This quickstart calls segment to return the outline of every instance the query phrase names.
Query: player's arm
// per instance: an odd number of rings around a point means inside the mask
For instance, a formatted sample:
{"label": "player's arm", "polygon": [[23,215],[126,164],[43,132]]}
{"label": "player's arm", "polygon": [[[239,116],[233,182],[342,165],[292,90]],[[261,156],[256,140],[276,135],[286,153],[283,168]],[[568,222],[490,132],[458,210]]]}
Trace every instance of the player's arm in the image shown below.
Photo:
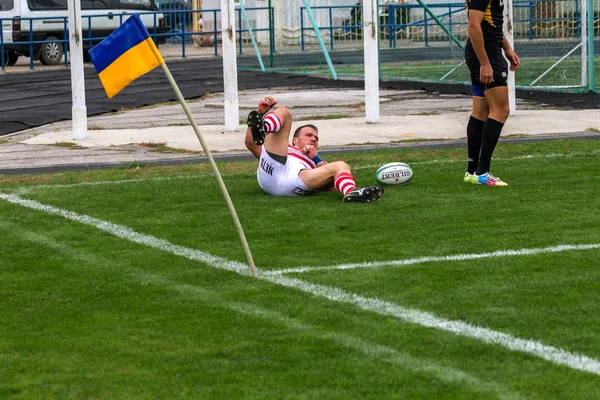
{"label": "player's arm", "polygon": [[321,158],[318,154],[317,149],[312,145],[307,145],[302,149],[300,150],[304,153],[312,160],[314,161],[317,167],[319,167],[327,164],[327,162]]}
{"label": "player's arm", "polygon": [[258,145],[254,143],[253,137],[251,132],[249,128],[247,128],[245,138],[245,145],[248,150],[258,159],[260,159],[260,157],[262,150],[262,145]]}
{"label": "player's arm", "polygon": [[316,157],[312,159],[316,164],[317,168],[322,166],[327,165],[327,162],[324,160],[317,154],[317,156]]}
{"label": "player's arm", "polygon": [[484,16],[484,12],[479,10],[469,9],[468,26],[468,34],[472,45],[480,64],[480,82],[485,85],[493,83],[493,71],[489,59],[485,50],[485,43],[481,26]]}
{"label": "player's arm", "polygon": [[507,39],[503,35],[503,39],[502,46],[506,56],[510,63],[510,70],[513,71],[519,68],[520,64],[520,60],[518,56],[514,51]]}

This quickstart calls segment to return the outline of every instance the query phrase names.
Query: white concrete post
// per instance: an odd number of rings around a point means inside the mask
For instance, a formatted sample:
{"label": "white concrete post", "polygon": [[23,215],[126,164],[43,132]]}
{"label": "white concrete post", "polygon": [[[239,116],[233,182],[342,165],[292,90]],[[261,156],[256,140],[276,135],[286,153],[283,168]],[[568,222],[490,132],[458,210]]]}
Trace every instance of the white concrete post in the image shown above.
{"label": "white concrete post", "polygon": [[378,48],[378,33],[377,0],[364,0],[363,5],[363,36],[364,42],[365,100],[366,122],[371,123],[379,122],[380,115],[379,104],[379,81]]}
{"label": "white concrete post", "polygon": [[[68,0],[68,24],[69,36],[70,58],[72,98],[72,118],[73,140],[82,140],[87,138],[87,113],[85,95],[85,90],[83,60],[82,36],[81,21],[81,13],[80,2],[77,0]],[[65,48],[65,58],[67,53]]]}
{"label": "white concrete post", "polygon": [[224,103],[225,127],[226,131],[239,131],[239,119],[237,69],[236,48],[235,15],[233,0],[221,0],[221,16],[222,28],[223,60],[224,94]]}
{"label": "white concrete post", "polygon": [[[504,25],[503,27],[504,35],[508,41],[511,47],[514,49],[514,40],[512,19],[513,11],[512,0],[504,0]],[[510,115],[513,115],[516,110],[516,89],[515,72],[509,70],[508,75],[507,84],[508,82],[509,97]]]}

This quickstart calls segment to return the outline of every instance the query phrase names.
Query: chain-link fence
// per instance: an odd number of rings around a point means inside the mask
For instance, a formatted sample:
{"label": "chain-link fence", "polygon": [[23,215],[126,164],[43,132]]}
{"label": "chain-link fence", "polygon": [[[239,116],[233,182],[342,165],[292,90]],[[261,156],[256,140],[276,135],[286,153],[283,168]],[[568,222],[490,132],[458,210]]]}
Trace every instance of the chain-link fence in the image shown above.
{"label": "chain-link fence", "polygon": [[[329,56],[337,76],[363,75],[362,4],[353,0],[310,0],[310,11],[302,0],[280,0],[263,9],[257,8],[253,10],[255,17],[250,19],[255,28],[266,27],[257,37],[258,47],[268,69],[291,71],[300,73],[330,75],[331,69],[325,61]],[[593,32],[594,37],[600,35],[600,0],[594,0],[590,10],[593,29],[583,30],[585,24],[582,18],[582,0],[516,0],[513,4],[513,20],[514,48],[522,60],[522,65],[516,74],[516,86],[571,91],[582,91],[599,87],[598,58],[590,60],[582,59],[582,48],[590,55],[586,34]],[[449,2],[442,0],[428,0],[425,4],[412,0],[379,3],[378,10],[380,61],[380,76],[384,79],[394,79],[451,82],[468,82],[468,71],[464,62],[464,43],[467,37],[467,18],[464,2]],[[241,42],[249,43],[248,32],[241,18]],[[251,58],[240,57],[240,67],[250,67],[256,61]],[[591,76],[597,80],[592,86],[586,80]],[[252,0],[246,0],[245,6],[255,5]],[[270,30],[266,28],[270,13],[271,19]],[[592,67],[595,73],[586,73],[586,69]],[[599,48],[595,48],[595,55],[600,55]]]}

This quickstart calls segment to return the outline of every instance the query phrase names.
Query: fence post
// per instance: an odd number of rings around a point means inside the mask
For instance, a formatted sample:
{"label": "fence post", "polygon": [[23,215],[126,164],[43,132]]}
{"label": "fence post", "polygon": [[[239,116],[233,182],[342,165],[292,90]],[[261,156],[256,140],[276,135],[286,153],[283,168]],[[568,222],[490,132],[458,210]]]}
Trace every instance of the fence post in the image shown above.
{"label": "fence post", "polygon": [[328,8],[329,12],[329,20],[330,36],[330,40],[331,44],[330,45],[332,51],[334,48],[334,37],[333,28],[332,11],[332,7],[330,7]]}
{"label": "fence post", "polygon": [[300,25],[301,43],[301,50],[303,51],[305,50],[304,43],[304,35],[303,16],[303,11],[304,7],[301,7],[300,10]]}
{"label": "fence post", "polygon": [[594,60],[595,56],[594,41],[594,7],[593,0],[587,0],[588,10],[587,20],[588,20],[588,61],[588,72],[589,76],[588,81],[588,89],[592,92],[596,92],[595,83],[595,79]]}
{"label": "fence post", "polygon": [[428,30],[427,13],[425,8],[424,11],[424,32],[425,46],[428,47],[429,47],[428,38]]}
{"label": "fence post", "polygon": [[269,0],[268,3],[268,11],[269,17],[268,15],[269,25],[269,35],[270,57],[270,67],[272,68],[274,64],[275,41],[274,34],[274,14],[273,9],[271,4],[271,0]]}
{"label": "fence post", "polygon": [[215,10],[217,9],[213,10],[213,14],[214,22],[213,26],[214,40],[215,56],[218,56],[218,40],[217,21],[217,12],[220,10]]}
{"label": "fence post", "polygon": [[529,18],[528,16],[529,22],[529,32],[528,37],[529,35],[529,40],[533,40],[533,15],[532,17],[533,11],[534,3],[535,2],[531,1],[529,3]]}

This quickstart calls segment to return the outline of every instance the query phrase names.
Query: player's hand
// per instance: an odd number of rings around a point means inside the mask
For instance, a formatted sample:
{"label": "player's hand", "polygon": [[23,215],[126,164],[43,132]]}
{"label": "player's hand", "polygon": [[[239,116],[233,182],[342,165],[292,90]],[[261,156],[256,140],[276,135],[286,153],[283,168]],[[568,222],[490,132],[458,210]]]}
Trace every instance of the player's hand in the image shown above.
{"label": "player's hand", "polygon": [[259,113],[263,114],[269,111],[273,106],[277,104],[277,101],[271,96],[265,96],[265,97],[259,100],[258,107],[257,109]]}
{"label": "player's hand", "polygon": [[520,64],[520,60],[516,53],[512,50],[508,52],[505,52],[505,54],[510,63],[510,71],[514,71],[519,68]]}
{"label": "player's hand", "polygon": [[303,153],[307,155],[309,158],[313,159],[317,154],[317,150],[315,146],[311,145],[307,145],[303,148],[301,149]]}
{"label": "player's hand", "polygon": [[493,70],[490,64],[486,64],[488,65],[482,65],[480,68],[480,80],[482,84],[487,85],[491,84],[494,80],[493,75]]}

